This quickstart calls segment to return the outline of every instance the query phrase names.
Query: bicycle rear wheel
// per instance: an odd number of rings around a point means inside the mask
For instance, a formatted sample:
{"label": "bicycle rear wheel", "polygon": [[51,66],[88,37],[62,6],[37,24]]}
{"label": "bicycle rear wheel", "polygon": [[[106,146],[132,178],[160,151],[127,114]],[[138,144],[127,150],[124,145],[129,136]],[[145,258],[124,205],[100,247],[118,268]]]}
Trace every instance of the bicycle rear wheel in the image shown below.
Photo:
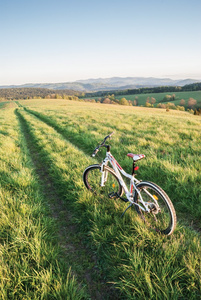
{"label": "bicycle rear wheel", "polygon": [[[97,165],[92,165],[85,169],[84,173],[83,174],[83,180],[86,187],[98,197],[102,199],[114,198],[118,198],[119,197],[123,194],[123,190],[121,185],[117,177],[111,168],[110,168],[106,166],[104,168],[104,173],[101,172],[101,168],[100,165],[96,164]],[[102,175],[103,177],[104,186],[101,186]]]}
{"label": "bicycle rear wheel", "polygon": [[135,205],[136,211],[150,228],[158,232],[168,235],[172,234],[176,226],[176,213],[173,205],[171,201],[165,192],[157,185],[151,182],[141,182],[136,186],[138,191],[139,192],[135,192],[134,202],[138,203],[143,207],[140,201],[140,194],[143,200],[143,201],[149,204],[150,211],[149,213],[142,210],[139,206]]}

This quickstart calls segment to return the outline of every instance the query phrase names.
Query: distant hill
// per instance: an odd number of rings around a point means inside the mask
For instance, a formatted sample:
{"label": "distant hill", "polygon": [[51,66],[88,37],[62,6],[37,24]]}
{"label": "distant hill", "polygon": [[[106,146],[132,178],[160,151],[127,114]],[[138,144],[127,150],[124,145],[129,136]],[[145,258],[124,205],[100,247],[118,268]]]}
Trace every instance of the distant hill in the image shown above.
{"label": "distant hill", "polygon": [[139,77],[128,77],[124,78],[120,77],[113,77],[111,78],[101,78],[95,79],[79,80],[74,82],[54,83],[49,83],[27,84],[15,86],[16,85],[8,86],[0,86],[1,89],[12,88],[42,88],[54,90],[70,90],[84,92],[107,91],[112,90],[116,90],[135,89],[147,87],[170,86],[182,86],[192,84],[196,82],[201,82],[201,80],[190,79],[180,80],[173,80],[169,78]]}

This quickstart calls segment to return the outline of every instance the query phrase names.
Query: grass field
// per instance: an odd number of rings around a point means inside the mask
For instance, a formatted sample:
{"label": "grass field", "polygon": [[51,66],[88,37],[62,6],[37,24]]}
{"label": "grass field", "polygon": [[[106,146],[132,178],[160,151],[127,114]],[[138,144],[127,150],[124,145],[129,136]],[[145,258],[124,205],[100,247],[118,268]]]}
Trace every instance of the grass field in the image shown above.
{"label": "grass field", "polygon": [[[189,98],[195,98],[193,99],[197,100],[197,105],[198,103],[200,108],[201,104],[201,91],[188,91],[184,92],[180,92],[168,93],[169,92],[161,93],[155,93],[141,94],[129,95],[125,95],[115,96],[115,98],[119,99],[119,100],[124,97],[128,100],[134,101],[137,96],[139,106],[142,105],[144,106],[148,97],[150,98],[150,103],[152,97],[156,99],[155,107],[158,103],[167,103],[168,101],[167,102],[163,102],[163,100],[166,95],[170,95],[175,94],[176,97],[174,101],[171,101],[171,103],[173,103],[176,105],[180,105],[180,100],[183,99],[185,100],[185,106],[187,109],[187,105]],[[100,99],[97,97],[91,97],[97,100]]]}
{"label": "grass field", "polygon": [[0,101],[0,109],[9,108],[13,107],[17,107],[16,103],[12,101]]}
{"label": "grass field", "polygon": [[176,98],[173,102],[176,104],[174,105],[179,105],[181,99],[185,99],[187,105],[189,98],[193,98],[197,100],[197,102],[201,102],[201,91],[187,91],[185,92],[179,92],[169,93],[167,92],[163,93],[159,93],[141,94],[133,95],[117,96],[118,99],[120,99],[123,97],[124,97],[128,100],[132,100],[133,101],[137,95],[138,99],[139,105],[143,105],[146,103],[147,97],[150,97],[150,101],[152,97],[156,99],[156,103],[162,103],[164,97],[169,94],[170,95],[175,94]]}
{"label": "grass field", "polygon": [[[1,176],[1,203],[0,256],[2,263],[0,267],[0,288],[2,299],[88,299],[199,299],[201,295],[201,247],[200,243],[201,217],[201,190],[200,186],[201,176],[201,146],[200,142],[201,118],[184,112],[162,110],[86,103],[63,100],[29,100],[16,102],[15,107],[0,110]],[[149,231],[134,210],[129,210],[123,219],[121,215],[125,207],[124,203],[112,200],[103,203],[93,197],[83,186],[82,173],[87,165],[102,161],[103,152],[93,160],[90,156],[98,142],[106,135],[112,131],[116,131],[111,141],[112,153],[127,172],[131,172],[131,159],[125,155],[129,152],[146,154],[146,158],[139,163],[138,179],[154,181],[165,190],[174,204],[178,218],[178,225],[173,235],[169,237],[161,236]]]}

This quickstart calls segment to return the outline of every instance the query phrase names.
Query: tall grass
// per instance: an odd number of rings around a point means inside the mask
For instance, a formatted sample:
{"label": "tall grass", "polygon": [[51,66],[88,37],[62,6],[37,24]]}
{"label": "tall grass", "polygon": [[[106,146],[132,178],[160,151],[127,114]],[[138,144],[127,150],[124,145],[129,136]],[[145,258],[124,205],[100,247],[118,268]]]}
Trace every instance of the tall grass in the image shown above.
{"label": "tall grass", "polygon": [[0,110],[0,199],[0,299],[83,299],[84,293],[77,283],[69,268],[61,258],[61,251],[57,244],[56,229],[54,222],[50,217],[48,208],[44,204],[44,199],[39,182],[27,149],[25,140],[13,109]]}
{"label": "tall grass", "polygon": [[[115,127],[116,133],[113,140],[113,152],[119,157],[133,149],[137,152],[145,152],[147,159],[142,162],[143,169],[140,173],[141,176],[154,177],[156,182],[165,186],[172,195],[177,192],[177,199],[173,197],[174,204],[181,213],[184,205],[180,205],[175,201],[185,193],[176,186],[181,183],[175,175],[180,176],[178,170],[186,170],[186,166],[180,162],[178,152],[175,158],[171,157],[172,144],[179,149],[174,139],[175,136],[180,137],[180,133],[185,134],[195,133],[195,137],[190,141],[194,158],[187,157],[187,166],[191,164],[195,169],[200,167],[195,159],[200,146],[192,143],[198,139],[196,134],[200,125],[200,118],[191,119],[187,114],[173,114],[168,116],[164,113],[151,115],[147,110],[130,111],[113,107],[114,111],[108,107],[107,119],[101,106],[84,105],[77,107],[77,103],[61,101],[52,106],[37,106],[36,102],[32,104],[37,116],[22,110],[20,113],[24,119],[41,156],[56,187],[66,206],[72,212],[79,227],[79,236],[84,238],[88,247],[93,249],[98,258],[97,262],[107,280],[119,290],[119,299],[198,299],[201,295],[201,270],[200,239],[199,235],[188,227],[179,224],[173,236],[169,237],[160,236],[149,231],[133,210],[128,211],[124,219],[120,217],[125,207],[124,203],[112,200],[102,203],[84,189],[82,181],[82,173],[85,167],[94,161],[88,156],[99,141]],[[182,131],[177,133],[173,130],[165,131],[165,139],[162,139],[162,132],[156,128],[165,128],[176,123],[183,124]],[[122,161],[122,166],[129,168],[130,160],[125,157]],[[194,181],[199,175],[194,172],[189,174]],[[169,154],[160,152],[165,150],[168,146]],[[138,130],[133,135],[133,130],[137,126]],[[59,105],[67,105],[60,109]],[[189,131],[184,127],[189,125]],[[134,136],[137,143],[133,143]],[[145,151],[138,151],[141,147]],[[195,188],[195,193],[199,192]],[[153,148],[156,142],[156,148]],[[70,139],[74,144],[70,143]]]}
{"label": "tall grass", "polygon": [[47,106],[46,102],[42,102],[41,107],[35,102],[22,102],[31,105],[34,109],[34,114],[52,126],[87,154],[91,154],[98,142],[107,134],[115,129],[115,134],[111,140],[112,152],[126,171],[131,172],[131,160],[125,156],[129,152],[134,152],[146,154],[146,159],[139,163],[140,168],[138,173],[139,178],[153,181],[160,185],[167,192],[179,213],[187,215],[190,222],[201,228],[201,188],[200,184],[201,178],[201,145],[200,140],[201,124],[201,120],[199,116],[193,116],[187,113],[183,112],[172,111],[167,113],[166,110],[137,108],[128,108],[116,106],[81,103],[79,104],[71,102],[60,101]]}

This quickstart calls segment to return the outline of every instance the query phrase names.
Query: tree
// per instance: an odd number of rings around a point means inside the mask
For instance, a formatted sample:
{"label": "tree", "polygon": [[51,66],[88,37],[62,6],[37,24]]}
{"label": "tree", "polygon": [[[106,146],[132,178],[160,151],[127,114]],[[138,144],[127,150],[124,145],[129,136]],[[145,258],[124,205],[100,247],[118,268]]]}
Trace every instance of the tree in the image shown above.
{"label": "tree", "polygon": [[195,109],[194,114],[195,115],[201,115],[201,108],[197,108],[199,109]]}
{"label": "tree", "polygon": [[154,97],[151,97],[151,104],[155,104],[156,100]]}
{"label": "tree", "polygon": [[102,101],[102,103],[106,104],[110,104],[111,102],[111,100],[107,97],[103,99],[105,100]]}
{"label": "tree", "polygon": [[134,106],[138,106],[138,96],[135,96],[135,99],[133,103]]}
{"label": "tree", "polygon": [[171,95],[167,95],[163,98],[163,102],[166,102],[171,101],[172,97]]}
{"label": "tree", "polygon": [[157,108],[166,108],[166,104],[162,103],[158,103],[157,106]]}
{"label": "tree", "polygon": [[183,99],[180,100],[180,105],[183,106],[185,106],[185,100]]}
{"label": "tree", "polygon": [[178,106],[180,105],[176,106],[176,110],[185,111],[185,107],[183,106]]}
{"label": "tree", "polygon": [[107,97],[111,100],[115,100],[115,98],[114,94],[110,95]]}
{"label": "tree", "polygon": [[193,108],[197,103],[197,102],[198,101],[193,98],[189,98],[188,102],[188,106],[189,108]]}
{"label": "tree", "polygon": [[170,103],[169,101],[166,105],[167,108],[172,109],[176,109],[176,107],[174,103]]}
{"label": "tree", "polygon": [[174,101],[176,99],[176,95],[174,94],[170,95],[166,95],[163,99],[163,102]]}
{"label": "tree", "polygon": [[147,102],[146,102],[145,106],[148,107],[153,107],[153,105],[151,103]]}
{"label": "tree", "polygon": [[126,98],[121,98],[121,100],[119,102],[120,105],[129,105],[129,104]]}

